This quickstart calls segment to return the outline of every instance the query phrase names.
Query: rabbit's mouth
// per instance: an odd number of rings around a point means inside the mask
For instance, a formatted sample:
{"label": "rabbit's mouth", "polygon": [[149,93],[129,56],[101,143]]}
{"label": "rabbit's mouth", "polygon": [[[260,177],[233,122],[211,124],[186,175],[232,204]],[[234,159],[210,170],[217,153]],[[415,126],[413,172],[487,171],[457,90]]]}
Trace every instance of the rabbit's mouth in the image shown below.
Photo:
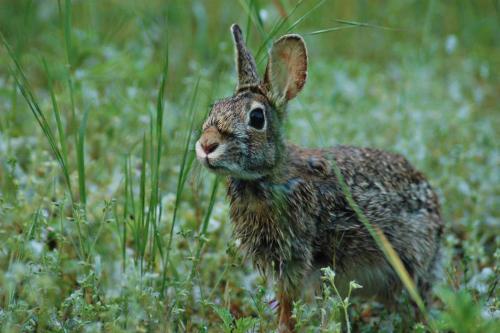
{"label": "rabbit's mouth", "polygon": [[207,168],[214,171],[225,169],[221,166],[214,165],[210,163],[210,158],[209,160],[208,155],[205,159],[205,163]]}
{"label": "rabbit's mouth", "polygon": [[219,165],[213,164],[213,160],[211,163],[211,159],[207,157],[203,160],[202,164],[209,170],[209,171],[218,175],[220,175],[227,176],[232,174],[230,170],[226,167],[222,165]]}
{"label": "rabbit's mouth", "polygon": [[203,150],[199,141],[197,141],[195,149],[197,158],[201,164],[211,171],[215,173],[222,173],[227,172],[227,168],[223,166],[218,163],[222,154],[226,148],[224,144],[219,145],[215,150],[209,153]]}

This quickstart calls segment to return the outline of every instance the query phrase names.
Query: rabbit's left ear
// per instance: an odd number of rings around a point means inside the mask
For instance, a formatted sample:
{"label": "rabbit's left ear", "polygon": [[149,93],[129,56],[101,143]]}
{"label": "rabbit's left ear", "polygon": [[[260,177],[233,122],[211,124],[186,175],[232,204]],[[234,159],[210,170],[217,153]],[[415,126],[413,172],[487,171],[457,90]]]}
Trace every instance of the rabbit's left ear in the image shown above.
{"label": "rabbit's left ear", "polygon": [[305,43],[302,37],[298,35],[293,34],[283,36],[274,43],[270,51],[264,79],[264,84],[270,94],[270,99],[278,106],[282,105],[296,96],[302,89],[306,81],[307,75],[307,51]]}

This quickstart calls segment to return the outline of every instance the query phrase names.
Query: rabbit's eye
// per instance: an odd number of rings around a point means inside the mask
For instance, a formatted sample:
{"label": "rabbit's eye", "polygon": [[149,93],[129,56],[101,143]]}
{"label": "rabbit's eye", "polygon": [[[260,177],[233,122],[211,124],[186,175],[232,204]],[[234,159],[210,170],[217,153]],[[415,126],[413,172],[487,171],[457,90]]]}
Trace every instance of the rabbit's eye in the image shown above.
{"label": "rabbit's eye", "polygon": [[262,108],[258,107],[253,109],[250,113],[249,118],[249,126],[259,130],[263,128],[265,123],[265,118],[264,113]]}

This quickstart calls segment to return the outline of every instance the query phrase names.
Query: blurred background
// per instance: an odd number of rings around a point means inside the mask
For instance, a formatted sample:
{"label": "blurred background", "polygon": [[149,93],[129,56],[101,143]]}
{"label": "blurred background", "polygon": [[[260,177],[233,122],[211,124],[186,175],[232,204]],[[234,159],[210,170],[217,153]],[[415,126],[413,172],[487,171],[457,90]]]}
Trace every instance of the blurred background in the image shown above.
{"label": "blurred background", "polygon": [[[304,91],[288,106],[287,135],[290,141],[305,146],[327,146],[339,143],[375,147],[402,153],[429,178],[439,194],[446,223],[443,275],[436,287],[430,324],[414,323],[402,310],[390,315],[379,306],[354,300],[349,311],[354,331],[371,332],[427,331],[492,332],[499,328],[498,270],[500,234],[499,65],[500,54],[499,1],[320,1],[316,0],[160,1],[49,1],[1,0],[0,9],[0,133],[0,325],[2,332],[32,331],[133,332],[141,331],[268,332],[275,329],[275,313],[268,304],[273,298],[273,285],[262,279],[236,249],[231,233],[224,179],[217,179],[196,164],[193,147],[212,101],[232,94],[236,83],[233,46],[229,30],[231,23],[239,23],[263,73],[272,41],[288,31],[304,36],[309,50],[309,76]],[[300,331],[341,331],[341,302],[325,294],[295,307]]]}

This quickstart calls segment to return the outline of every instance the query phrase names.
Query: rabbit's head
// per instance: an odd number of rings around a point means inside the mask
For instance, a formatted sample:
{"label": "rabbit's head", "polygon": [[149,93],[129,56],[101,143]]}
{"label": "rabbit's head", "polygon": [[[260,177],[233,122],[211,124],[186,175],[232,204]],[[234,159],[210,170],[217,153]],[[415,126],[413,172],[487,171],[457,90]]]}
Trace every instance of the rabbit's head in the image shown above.
{"label": "rabbit's head", "polygon": [[255,60],[245,45],[241,30],[238,25],[232,25],[231,30],[235,45],[238,82],[235,94],[231,97],[216,102],[204,124],[202,135],[196,143],[196,154],[199,161],[213,172],[244,179],[256,179],[271,173],[283,157],[283,147],[282,124],[287,102],[296,96],[304,86],[307,74],[307,50],[303,39],[298,35],[285,35],[275,41],[269,53],[269,57],[263,80],[257,73]]}

